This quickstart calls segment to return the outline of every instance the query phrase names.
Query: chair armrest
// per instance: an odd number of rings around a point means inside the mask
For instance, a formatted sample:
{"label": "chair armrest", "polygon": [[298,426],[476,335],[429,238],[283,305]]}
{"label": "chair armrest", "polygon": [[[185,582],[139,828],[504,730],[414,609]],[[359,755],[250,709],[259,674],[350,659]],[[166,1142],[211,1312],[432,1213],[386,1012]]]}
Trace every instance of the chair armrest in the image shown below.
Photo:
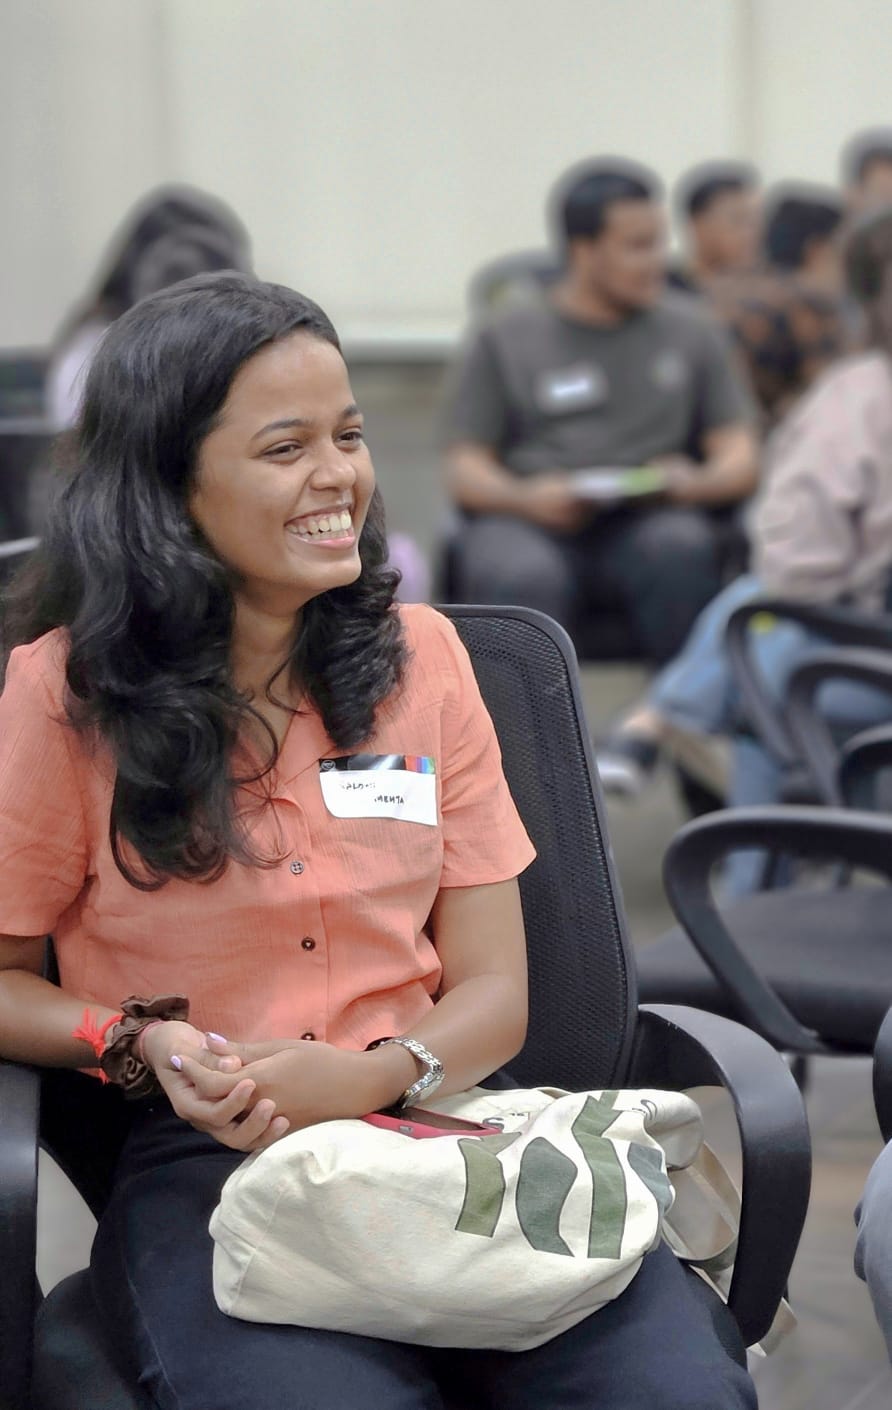
{"label": "chair armrest", "polygon": [[764,1039],[739,1023],[685,1006],[651,1005],[641,1006],[632,1059],[631,1085],[680,1090],[701,1085],[725,1086],[734,1105],[740,1137],[742,1160],[741,1223],[728,1303],[747,1345],[753,1345],[767,1333],[786,1288],[808,1206],[811,1172],[811,1147],[805,1108],[798,1088],[784,1061]]}
{"label": "chair armrest", "polygon": [[839,785],[845,805],[854,809],[870,810],[876,806],[875,795],[876,776],[883,770],[892,766],[892,724],[886,724],[862,731],[845,743],[841,749],[839,767]]}
{"label": "chair armrest", "polygon": [[0,1060],[0,1271],[0,1400],[5,1410],[29,1410],[34,1318],[39,1294],[36,1273],[37,1167],[39,1134],[40,1077],[36,1070]]}
{"label": "chair armrest", "polygon": [[737,607],[727,623],[725,642],[730,664],[739,688],[749,722],[762,742],[782,765],[790,766],[798,761],[798,752],[781,710],[767,689],[750,651],[749,626],[753,616],[768,614],[796,623],[834,643],[847,647],[860,646],[880,649],[892,647],[892,618],[868,614],[854,609],[830,604],[819,606],[766,596]]}
{"label": "chair armrest", "polygon": [[892,1140],[892,1010],[890,1008],[880,1027],[874,1049],[873,1064],[873,1091],[875,1108],[881,1133],[885,1142]]}
{"label": "chair armrest", "polygon": [[790,730],[824,799],[833,806],[842,805],[843,797],[839,775],[839,751],[829,721],[818,708],[817,697],[822,685],[831,680],[846,680],[884,690],[890,695],[889,710],[892,719],[892,652],[857,648],[838,648],[808,655],[792,672],[786,693],[785,708]]}
{"label": "chair armrest", "polygon": [[772,853],[837,862],[874,871],[892,881],[892,819],[875,814],[819,807],[794,807],[778,805],[738,809],[710,814],[686,824],[668,847],[663,868],[664,884],[673,912],[709,968],[734,996],[752,1026],[778,1048],[803,1053],[820,1053],[828,1051],[816,1033],[802,1025],[753,967],[734,940],[716,904],[710,883],[713,866],[738,848],[771,849]]}

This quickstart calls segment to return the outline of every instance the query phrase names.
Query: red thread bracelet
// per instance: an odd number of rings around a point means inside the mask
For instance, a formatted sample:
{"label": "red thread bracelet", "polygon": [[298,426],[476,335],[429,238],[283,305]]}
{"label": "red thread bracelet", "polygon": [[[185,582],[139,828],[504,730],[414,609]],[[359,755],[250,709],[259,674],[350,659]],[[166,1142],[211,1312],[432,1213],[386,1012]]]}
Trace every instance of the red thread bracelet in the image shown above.
{"label": "red thread bracelet", "polygon": [[[106,1035],[108,1030],[123,1019],[123,1013],[118,1013],[113,1015],[101,1025],[98,1024],[93,1012],[89,1007],[85,1007],[81,1019],[81,1024],[72,1031],[71,1038],[85,1041],[91,1046],[98,1060],[102,1058],[106,1046]],[[101,1082],[107,1083],[109,1079],[105,1073],[100,1069],[98,1073]]]}

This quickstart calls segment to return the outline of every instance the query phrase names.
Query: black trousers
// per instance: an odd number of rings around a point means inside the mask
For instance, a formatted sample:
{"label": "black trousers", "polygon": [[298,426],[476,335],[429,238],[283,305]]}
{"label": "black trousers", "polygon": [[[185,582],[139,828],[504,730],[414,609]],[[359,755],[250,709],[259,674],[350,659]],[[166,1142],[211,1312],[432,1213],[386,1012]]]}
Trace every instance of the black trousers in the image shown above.
{"label": "black trousers", "polygon": [[662,505],[606,512],[580,534],[559,535],[513,516],[483,515],[466,518],[455,546],[458,600],[503,606],[518,605],[538,609],[560,622],[575,638],[585,621],[603,610],[620,611],[629,622],[630,634],[642,655],[653,665],[662,665],[678,653],[700,611],[713,599],[721,585],[721,539],[716,517],[701,509]]}
{"label": "black trousers", "polygon": [[189,1128],[159,1103],[139,1117],[123,1156],[112,1201],[100,1224],[90,1264],[94,1293],[121,1358],[161,1410],[441,1410],[455,1402],[470,1410],[548,1410],[566,1407],[619,1410],[753,1410],[757,1397],[748,1375],[722,1348],[700,1299],[690,1293],[688,1276],[665,1247],[647,1256],[639,1273],[621,1297],[581,1324],[533,1351],[517,1353],[425,1349],[345,1334],[241,1322],[219,1312],[212,1296],[212,1243],[206,1226],[222,1185],[241,1157]]}

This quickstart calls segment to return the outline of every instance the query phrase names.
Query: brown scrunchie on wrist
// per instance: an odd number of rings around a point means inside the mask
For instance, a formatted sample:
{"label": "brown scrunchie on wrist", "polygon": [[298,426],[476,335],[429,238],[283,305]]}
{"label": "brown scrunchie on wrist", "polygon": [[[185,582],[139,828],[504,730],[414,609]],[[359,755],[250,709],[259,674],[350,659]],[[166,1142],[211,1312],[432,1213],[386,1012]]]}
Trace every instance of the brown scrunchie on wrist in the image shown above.
{"label": "brown scrunchie on wrist", "polygon": [[154,1072],[139,1055],[138,1048],[139,1035],[148,1025],[160,1021],[188,1021],[190,1002],[185,996],[176,994],[149,998],[131,996],[120,1005],[123,1016],[110,1030],[105,1048],[99,1059],[99,1067],[108,1080],[122,1088],[127,1099],[135,1099],[154,1094],[161,1090]]}

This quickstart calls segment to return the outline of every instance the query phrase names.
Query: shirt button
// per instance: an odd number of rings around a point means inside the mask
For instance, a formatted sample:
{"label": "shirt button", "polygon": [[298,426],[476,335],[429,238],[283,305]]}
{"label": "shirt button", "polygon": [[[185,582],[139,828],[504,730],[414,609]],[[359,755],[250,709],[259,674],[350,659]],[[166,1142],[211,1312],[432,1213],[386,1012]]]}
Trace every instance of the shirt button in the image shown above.
{"label": "shirt button", "polygon": [[300,860],[295,860],[290,863],[290,871],[295,875],[299,875],[303,873],[304,869],[304,865]]}
{"label": "shirt button", "polygon": [[301,1039],[307,1041],[311,1041],[315,1040],[316,1035],[312,1031],[308,1031],[301,1034]]}
{"label": "shirt button", "polygon": [[316,947],[316,941],[311,937],[307,936],[302,939],[301,944],[302,949],[306,951],[313,951]]}

